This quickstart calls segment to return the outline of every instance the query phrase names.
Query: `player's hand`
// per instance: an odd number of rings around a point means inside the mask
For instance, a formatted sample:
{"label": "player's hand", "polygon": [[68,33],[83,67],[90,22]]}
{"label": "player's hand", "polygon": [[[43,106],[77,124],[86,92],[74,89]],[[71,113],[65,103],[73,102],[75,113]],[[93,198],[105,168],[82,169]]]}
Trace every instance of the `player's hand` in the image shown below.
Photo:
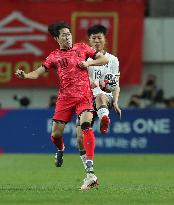
{"label": "player's hand", "polygon": [[99,86],[94,82],[90,82],[91,89],[93,89]]}
{"label": "player's hand", "polygon": [[87,68],[89,65],[87,61],[82,61],[78,64],[80,68]]}
{"label": "player's hand", "polygon": [[89,77],[91,89],[93,89],[97,87],[99,87],[99,81],[98,83],[95,79],[94,81],[91,77]]}
{"label": "player's hand", "polygon": [[22,70],[18,69],[15,73],[15,74],[18,78],[25,79],[26,77],[26,73]]}
{"label": "player's hand", "polygon": [[118,105],[118,103],[114,102],[113,105],[114,109],[119,116],[119,117],[121,121],[121,110]]}

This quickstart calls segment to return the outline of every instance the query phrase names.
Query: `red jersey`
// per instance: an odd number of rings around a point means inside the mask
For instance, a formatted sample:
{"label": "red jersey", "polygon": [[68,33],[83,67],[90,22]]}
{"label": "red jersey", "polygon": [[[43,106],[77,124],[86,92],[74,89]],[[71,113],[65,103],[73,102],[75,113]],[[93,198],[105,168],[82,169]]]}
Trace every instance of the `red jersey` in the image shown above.
{"label": "red jersey", "polygon": [[72,48],[67,50],[61,50],[57,49],[50,54],[43,63],[43,66],[45,66],[47,70],[52,69],[56,69],[57,71],[58,78],[59,82],[59,89],[58,98],[63,98],[76,97],[78,98],[88,94],[91,95],[91,91],[88,73],[87,69],[80,68],[78,65],[80,62],[86,60],[88,57],[93,58],[96,52],[96,50],[86,44],[82,43],[75,43]]}

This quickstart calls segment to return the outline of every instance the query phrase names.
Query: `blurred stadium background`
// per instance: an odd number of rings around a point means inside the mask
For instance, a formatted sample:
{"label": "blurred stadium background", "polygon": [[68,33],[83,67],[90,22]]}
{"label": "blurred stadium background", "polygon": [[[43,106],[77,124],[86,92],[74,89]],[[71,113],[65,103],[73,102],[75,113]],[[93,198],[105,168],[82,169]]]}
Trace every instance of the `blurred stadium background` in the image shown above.
{"label": "blurred stadium background", "polygon": [[[108,28],[108,39],[107,50],[117,56],[120,62],[121,80],[121,90],[119,103],[123,110],[123,117],[120,122],[114,112],[111,113],[112,122],[108,136],[104,138],[100,135],[97,122],[94,129],[97,137],[97,152],[116,152],[127,153],[131,152],[150,153],[156,153],[161,152],[170,153],[174,153],[174,127],[173,118],[174,94],[173,90],[174,62],[173,48],[174,24],[173,16],[174,4],[172,0],[99,0],[74,1],[62,0],[57,1],[33,0],[22,1],[18,0],[7,0],[2,3],[0,15],[0,102],[1,106],[0,111],[0,146],[1,152],[52,152],[52,146],[49,140],[50,125],[57,92],[55,73],[50,73],[36,81],[29,80],[25,81],[20,80],[15,77],[14,73],[17,67],[21,67],[28,72],[36,68],[43,61],[50,51],[54,50],[57,46],[53,39],[47,34],[47,25],[58,20],[64,20],[71,24],[74,42],[81,41],[87,41],[86,32],[87,28],[94,24],[100,23]],[[75,145],[75,139],[74,120],[66,127],[65,136],[68,152],[76,152]],[[10,144],[9,139],[3,137],[6,133],[8,128],[12,139]],[[23,143],[26,139],[28,143]],[[22,137],[25,133],[25,139]]]}
{"label": "blurred stadium background", "polygon": [[[138,205],[143,204],[154,205],[174,204],[174,189],[173,185],[174,161],[173,155],[174,151],[174,91],[173,87],[174,71],[174,0],[24,0],[1,0],[0,13],[0,204],[19,204],[23,205],[27,204],[48,205],[58,204],[109,205],[113,204]],[[76,146],[75,118],[66,127],[64,136],[66,147],[65,164],[59,171],[53,166],[55,148],[50,141],[51,118],[54,111],[57,90],[55,73],[50,73],[36,81],[28,80],[24,81],[17,79],[14,75],[16,68],[21,67],[27,72],[36,68],[57,45],[47,33],[47,25],[58,20],[66,20],[72,27],[74,42],[87,40],[85,33],[88,27],[94,24],[100,23],[109,28],[107,50],[119,58],[121,75],[121,90],[119,102],[123,113],[121,122],[113,110],[111,114],[111,123],[109,133],[105,136],[101,136],[99,129],[99,124],[97,120],[94,126],[97,142],[95,159],[97,175],[101,181],[100,189],[83,194],[79,192],[77,188],[81,183],[84,176],[82,165],[79,158]]]}

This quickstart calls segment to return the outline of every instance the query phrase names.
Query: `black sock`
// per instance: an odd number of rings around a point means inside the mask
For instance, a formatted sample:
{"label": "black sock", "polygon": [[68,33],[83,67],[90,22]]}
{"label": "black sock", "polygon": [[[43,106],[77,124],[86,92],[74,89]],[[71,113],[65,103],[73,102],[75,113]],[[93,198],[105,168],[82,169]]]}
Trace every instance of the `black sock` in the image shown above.
{"label": "black sock", "polygon": [[86,151],[84,150],[79,150],[80,156],[87,154],[86,153]]}

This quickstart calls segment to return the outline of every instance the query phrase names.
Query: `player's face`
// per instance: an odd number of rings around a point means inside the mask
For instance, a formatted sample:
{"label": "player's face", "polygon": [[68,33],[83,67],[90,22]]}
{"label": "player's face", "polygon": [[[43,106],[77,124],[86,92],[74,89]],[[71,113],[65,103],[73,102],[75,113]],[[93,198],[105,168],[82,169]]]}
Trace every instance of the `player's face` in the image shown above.
{"label": "player's face", "polygon": [[55,39],[58,41],[58,42],[60,46],[60,49],[64,49],[71,48],[72,46],[72,36],[70,30],[68,28],[64,28],[59,31],[60,33],[59,37]]}
{"label": "player's face", "polygon": [[100,53],[103,49],[104,50],[105,43],[106,41],[105,37],[103,33],[99,33],[97,34],[91,34],[89,38],[89,43],[92,47],[96,49],[96,51],[100,51]]}

